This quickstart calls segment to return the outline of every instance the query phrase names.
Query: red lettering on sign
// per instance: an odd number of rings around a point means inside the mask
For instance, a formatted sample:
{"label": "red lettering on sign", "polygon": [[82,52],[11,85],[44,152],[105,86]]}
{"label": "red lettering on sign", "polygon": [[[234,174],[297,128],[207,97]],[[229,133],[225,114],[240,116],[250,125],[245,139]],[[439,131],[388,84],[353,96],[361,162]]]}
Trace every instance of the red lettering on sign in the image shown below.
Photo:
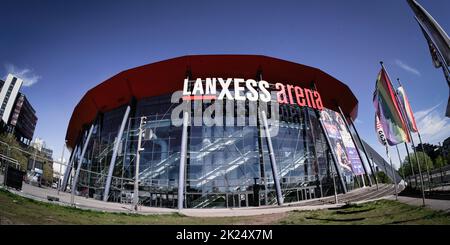
{"label": "red lettering on sign", "polygon": [[307,106],[316,109],[321,110],[323,109],[323,105],[320,94],[319,92],[310,89],[302,88],[297,86],[291,85],[284,85],[280,83],[276,83],[275,86],[278,91],[277,94],[277,99],[278,103],[283,104],[289,104],[293,105],[296,104],[299,106]]}
{"label": "red lettering on sign", "polygon": [[314,91],[314,97],[316,98],[315,102],[316,101],[317,108],[318,110],[322,110],[323,108],[323,106],[320,94],[316,91]]}
{"label": "red lettering on sign", "polygon": [[299,87],[295,87],[296,100],[298,105],[300,106],[304,106],[306,105],[304,97],[303,89]]}
{"label": "red lettering on sign", "polygon": [[282,104],[286,104],[287,103],[287,99],[285,91],[285,87],[284,85],[280,83],[276,83],[275,86],[277,87],[275,88],[279,90],[277,94],[277,99],[278,103]]}

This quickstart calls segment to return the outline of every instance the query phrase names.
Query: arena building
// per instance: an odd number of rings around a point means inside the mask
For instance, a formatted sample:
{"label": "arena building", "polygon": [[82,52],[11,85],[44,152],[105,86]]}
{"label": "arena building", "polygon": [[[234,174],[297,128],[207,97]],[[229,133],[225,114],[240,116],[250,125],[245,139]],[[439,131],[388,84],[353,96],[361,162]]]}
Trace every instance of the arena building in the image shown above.
{"label": "arena building", "polygon": [[[123,71],[88,91],[75,108],[69,123],[66,136],[67,144],[72,153],[62,186],[64,190],[70,184],[74,193],[107,201],[128,203],[137,196],[140,204],[155,207],[190,208],[243,207],[281,204],[345,193],[353,189],[372,184],[372,165],[353,124],[358,112],[358,101],[348,86],[319,69],[271,57],[255,55],[193,55],[175,58]],[[134,196],[137,187],[139,194]]]}

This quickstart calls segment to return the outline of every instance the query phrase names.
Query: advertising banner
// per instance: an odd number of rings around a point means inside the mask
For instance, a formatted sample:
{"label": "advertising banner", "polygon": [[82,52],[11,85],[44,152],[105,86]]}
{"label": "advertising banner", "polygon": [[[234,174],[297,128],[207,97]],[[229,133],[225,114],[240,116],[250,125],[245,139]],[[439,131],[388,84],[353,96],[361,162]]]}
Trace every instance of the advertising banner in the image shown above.
{"label": "advertising banner", "polygon": [[338,161],[340,166],[348,172],[352,172],[356,175],[360,175],[364,174],[364,170],[356,148],[352,140],[350,133],[347,129],[343,120],[339,113],[332,111],[333,110],[324,109],[321,113],[321,119],[324,125],[327,134],[330,139],[331,147],[333,147]]}

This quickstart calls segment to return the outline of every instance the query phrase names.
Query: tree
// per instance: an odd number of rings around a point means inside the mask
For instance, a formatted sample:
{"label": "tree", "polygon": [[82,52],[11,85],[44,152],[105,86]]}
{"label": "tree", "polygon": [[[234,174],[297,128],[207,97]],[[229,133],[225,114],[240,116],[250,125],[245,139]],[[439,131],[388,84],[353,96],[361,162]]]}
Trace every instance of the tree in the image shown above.
{"label": "tree", "polygon": [[381,183],[392,183],[392,182],[385,172],[381,171],[378,171],[376,174],[376,176],[377,180]]}
{"label": "tree", "polygon": [[433,161],[439,156],[439,152],[441,151],[437,151],[435,150],[440,148],[439,146],[427,143],[424,143],[423,146],[423,151],[422,148],[422,144],[418,144],[415,148],[417,152],[423,152],[427,154]]}
{"label": "tree", "polygon": [[9,149],[5,144],[0,144],[0,149],[1,149],[0,153],[6,155],[11,158],[16,159],[19,163],[22,171],[26,171],[27,169],[28,159],[26,155],[18,149],[22,149],[22,148],[20,144],[16,139],[14,135],[10,134],[1,134],[0,137],[0,141],[1,141],[9,145]]}
{"label": "tree", "polygon": [[50,185],[53,181],[53,163],[52,159],[48,158],[48,156],[42,151],[40,151],[35,148],[31,146],[26,147],[28,148],[22,149],[27,152],[28,152],[27,156],[29,160],[29,161],[33,161],[35,158],[35,161],[41,163],[42,165],[42,171],[43,171],[41,183],[45,185]]}
{"label": "tree", "polygon": [[[400,173],[404,173],[406,177],[407,176],[413,175],[412,174],[411,163],[410,165],[409,160],[410,159],[412,164],[413,164],[414,173],[416,174],[420,173],[418,171],[418,167],[416,159],[414,153],[410,153],[409,157],[405,157],[404,162],[403,160],[402,166],[399,170]],[[427,166],[428,168],[429,169],[433,169],[433,164],[431,158],[425,153],[421,152],[417,152],[417,156],[419,160],[422,173],[425,173],[427,170]]]}
{"label": "tree", "polygon": [[438,156],[435,161],[434,168],[440,168],[448,164],[448,163],[444,157],[440,156]]}
{"label": "tree", "polygon": [[[0,154],[2,154],[18,161],[20,166],[20,170],[27,172],[28,160],[36,157],[36,161],[43,162],[43,175],[42,177],[45,182],[51,184],[53,180],[53,164],[52,159],[48,159],[48,157],[42,152],[36,151],[35,148],[29,146],[25,148],[22,144],[19,143],[13,134],[4,133],[0,135],[0,141],[4,143],[0,143]],[[46,158],[47,160],[42,161]]]}
{"label": "tree", "polygon": [[50,186],[53,181],[53,170],[52,163],[47,161],[43,163],[43,179],[46,184]]}

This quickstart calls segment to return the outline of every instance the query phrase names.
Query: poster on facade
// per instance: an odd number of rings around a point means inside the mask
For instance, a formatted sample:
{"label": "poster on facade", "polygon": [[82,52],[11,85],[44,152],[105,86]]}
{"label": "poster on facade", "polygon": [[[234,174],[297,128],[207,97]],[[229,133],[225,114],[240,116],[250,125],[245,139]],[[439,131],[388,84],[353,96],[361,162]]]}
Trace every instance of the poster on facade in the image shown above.
{"label": "poster on facade", "polygon": [[321,119],[324,125],[327,134],[330,140],[331,147],[333,148],[336,155],[337,160],[342,169],[346,172],[350,172],[352,171],[350,163],[348,159],[342,139],[338,128],[338,124],[336,123],[335,118],[334,112],[326,109],[321,111]]}
{"label": "poster on facade", "polygon": [[347,129],[344,121],[340,114],[336,112],[334,112],[337,124],[339,125],[339,130],[344,146],[346,150],[347,156],[351,165],[352,170],[355,175],[363,175],[364,171],[361,160],[359,157],[358,153],[353,141],[350,133]]}
{"label": "poster on facade", "polygon": [[363,167],[356,148],[352,140],[351,136],[346,127],[344,122],[339,113],[327,109],[323,109],[321,113],[321,119],[324,125],[327,134],[330,140],[331,145],[334,149],[335,154],[340,166],[348,172],[352,172],[356,175],[362,175],[364,172]]}

